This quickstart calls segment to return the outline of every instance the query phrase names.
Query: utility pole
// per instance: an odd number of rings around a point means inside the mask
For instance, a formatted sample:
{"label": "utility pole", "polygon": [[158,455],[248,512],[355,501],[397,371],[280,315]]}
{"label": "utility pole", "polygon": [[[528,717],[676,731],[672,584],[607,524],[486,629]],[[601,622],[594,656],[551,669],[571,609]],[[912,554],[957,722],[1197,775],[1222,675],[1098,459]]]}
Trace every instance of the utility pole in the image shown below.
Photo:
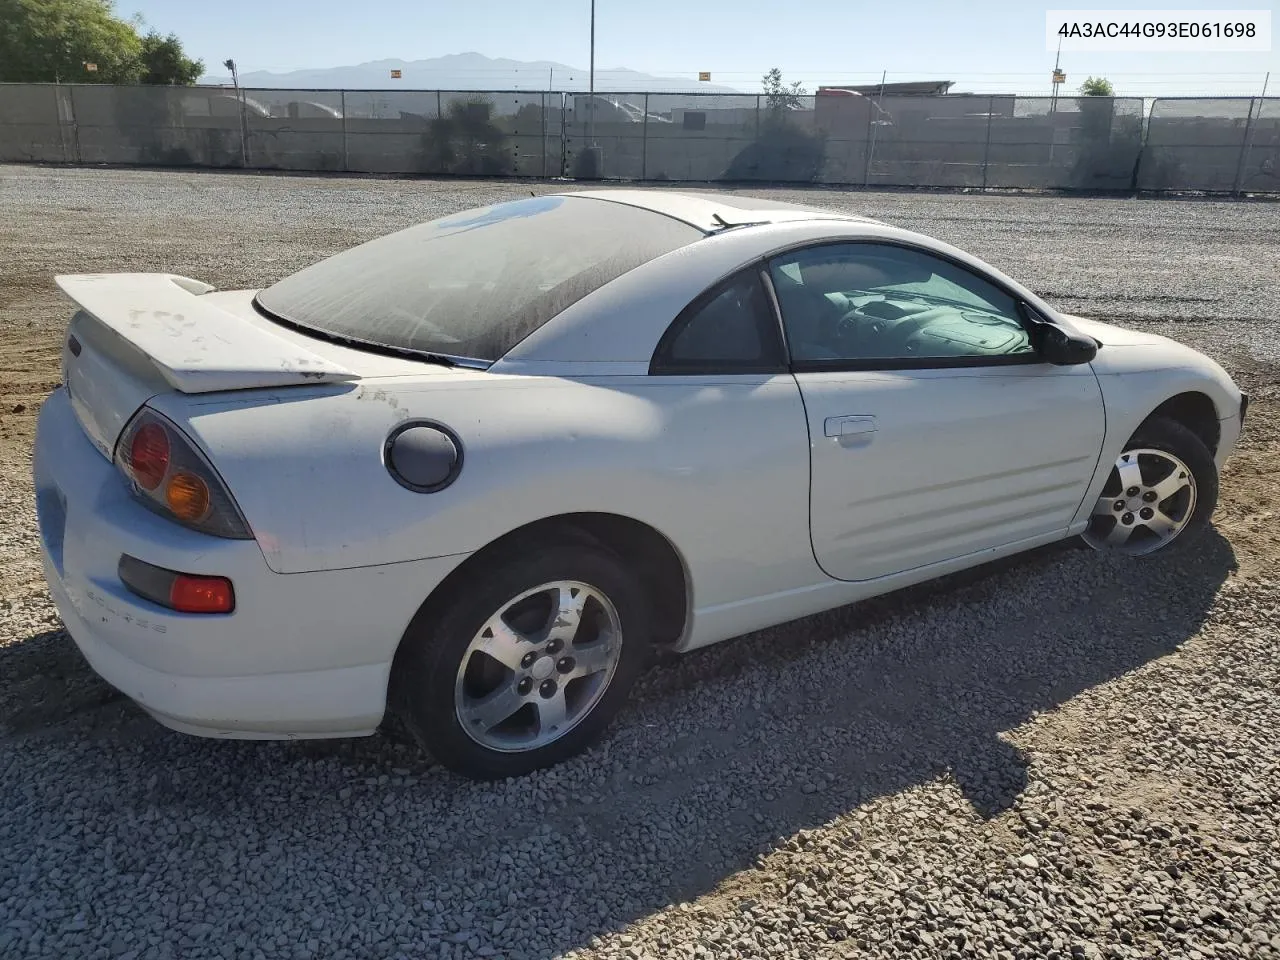
{"label": "utility pole", "polygon": [[1060,70],[1060,58],[1062,39],[1060,36],[1057,53],[1055,59],[1055,65],[1053,70],[1050,112],[1056,112],[1059,87],[1062,81],[1060,78],[1063,76]]}
{"label": "utility pole", "polygon": [[594,117],[595,109],[594,86],[595,36],[595,0],[590,1],[590,37],[589,92],[588,139],[594,148]]}

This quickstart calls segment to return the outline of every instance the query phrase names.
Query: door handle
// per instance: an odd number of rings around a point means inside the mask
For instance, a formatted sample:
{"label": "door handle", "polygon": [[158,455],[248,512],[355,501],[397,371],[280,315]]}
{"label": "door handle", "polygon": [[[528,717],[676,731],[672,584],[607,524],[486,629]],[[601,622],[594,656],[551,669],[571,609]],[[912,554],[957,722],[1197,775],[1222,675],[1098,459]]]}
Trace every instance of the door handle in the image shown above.
{"label": "door handle", "polygon": [[827,417],[824,423],[824,432],[826,437],[838,438],[847,436],[873,433],[877,431],[877,424],[875,416],[859,415]]}

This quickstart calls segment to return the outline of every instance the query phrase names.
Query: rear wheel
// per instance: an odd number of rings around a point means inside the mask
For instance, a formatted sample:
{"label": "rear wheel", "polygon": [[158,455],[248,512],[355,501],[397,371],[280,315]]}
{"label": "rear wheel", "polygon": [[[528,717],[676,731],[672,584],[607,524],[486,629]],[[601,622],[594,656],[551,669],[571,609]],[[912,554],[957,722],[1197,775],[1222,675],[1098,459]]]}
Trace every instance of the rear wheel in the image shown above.
{"label": "rear wheel", "polygon": [[1089,525],[1082,538],[1095,549],[1141,556],[1187,545],[1207,526],[1218,496],[1218,476],[1214,458],[1202,440],[1181,423],[1158,418],[1142,425],[1120,454],[1093,509]]}
{"label": "rear wheel", "polygon": [[396,665],[393,699],[406,725],[422,745],[446,766],[469,777],[492,779],[518,775],[562,761],[596,741],[619,710],[644,664],[649,644],[646,605],[638,582],[617,555],[593,542],[562,543],[535,553],[505,558],[466,578],[456,595],[437,616],[411,627]]}

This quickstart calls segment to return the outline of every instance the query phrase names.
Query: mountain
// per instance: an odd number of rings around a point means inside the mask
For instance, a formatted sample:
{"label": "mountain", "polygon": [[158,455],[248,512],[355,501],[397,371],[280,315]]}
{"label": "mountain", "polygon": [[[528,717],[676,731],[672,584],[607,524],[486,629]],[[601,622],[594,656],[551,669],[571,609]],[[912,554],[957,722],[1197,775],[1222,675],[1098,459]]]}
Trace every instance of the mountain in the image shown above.
{"label": "mountain", "polygon": [[[247,88],[322,89],[493,90],[531,90],[584,91],[588,89],[588,70],[550,61],[523,61],[490,58],[478,53],[470,52],[416,61],[393,59],[374,61],[352,66],[302,70],[284,73],[257,71],[240,74],[240,84]],[[716,93],[737,93],[735,88],[690,79],[654,76],[624,68],[598,69],[595,73],[595,89],[604,92],[671,91]],[[202,77],[200,83],[231,84],[230,76],[210,76]],[[401,79],[392,79],[390,71],[401,70]]]}

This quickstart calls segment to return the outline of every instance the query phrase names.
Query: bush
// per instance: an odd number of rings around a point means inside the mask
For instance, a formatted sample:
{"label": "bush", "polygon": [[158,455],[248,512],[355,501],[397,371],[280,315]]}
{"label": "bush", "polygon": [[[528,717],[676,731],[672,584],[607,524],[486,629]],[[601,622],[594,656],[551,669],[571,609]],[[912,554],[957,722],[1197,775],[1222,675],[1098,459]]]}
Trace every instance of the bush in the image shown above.
{"label": "bush", "polygon": [[719,179],[726,180],[761,180],[795,182],[813,182],[819,179],[823,169],[825,157],[825,136],[819,132],[809,133],[787,120],[783,111],[773,111],[763,124],[758,138],[736,155]]}
{"label": "bush", "polygon": [[593,180],[600,178],[601,154],[599,148],[587,147],[580,150],[575,156],[573,173],[574,179]]}
{"label": "bush", "polygon": [[451,102],[445,115],[430,120],[424,140],[429,172],[470,175],[505,175],[513,172],[513,163],[506,145],[507,135],[491,121],[492,103],[482,97]]}

